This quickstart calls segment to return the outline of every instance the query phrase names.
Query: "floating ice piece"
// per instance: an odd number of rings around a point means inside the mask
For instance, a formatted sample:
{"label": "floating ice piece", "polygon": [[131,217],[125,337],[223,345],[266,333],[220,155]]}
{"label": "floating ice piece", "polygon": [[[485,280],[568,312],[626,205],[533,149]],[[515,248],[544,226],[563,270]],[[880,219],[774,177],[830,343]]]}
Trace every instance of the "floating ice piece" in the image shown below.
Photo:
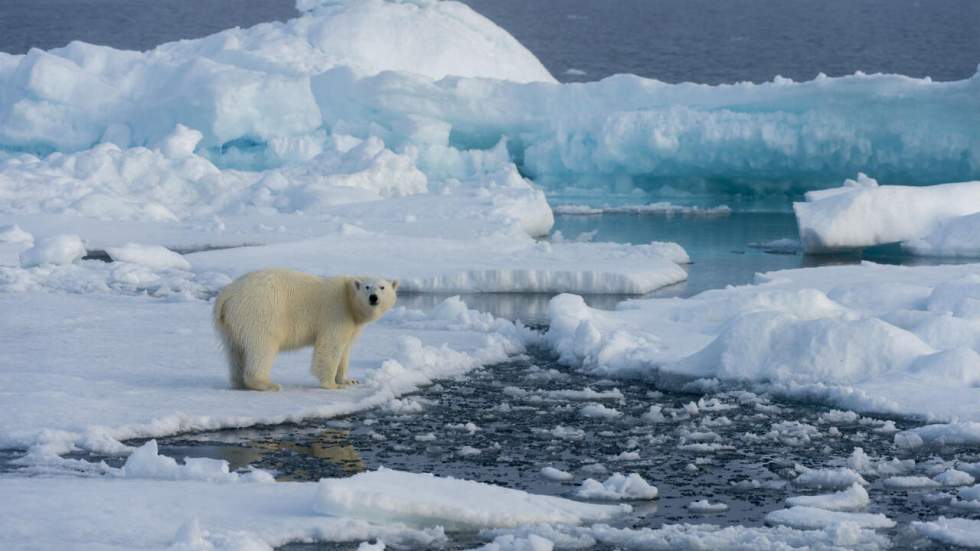
{"label": "floating ice piece", "polygon": [[46,265],[68,265],[82,258],[86,253],[85,245],[79,235],[63,234],[54,236],[42,238],[36,241],[33,247],[20,253],[20,263],[22,267],[27,268]]}
{"label": "floating ice piece", "polygon": [[122,246],[106,248],[106,251],[113,261],[124,262],[142,265],[152,269],[170,269],[189,270],[192,265],[181,255],[164,247],[155,245],[146,245],[135,243],[128,243]]}
{"label": "floating ice piece", "polygon": [[860,513],[852,512],[832,511],[811,507],[795,506],[791,508],[773,511],[766,515],[766,522],[789,526],[800,529],[819,529],[841,524],[848,523],[863,528],[877,529],[894,527],[896,523],[882,514],[876,513]]}
{"label": "floating ice piece", "polygon": [[802,473],[793,481],[795,485],[806,487],[834,489],[850,488],[854,483],[865,486],[869,484],[860,474],[853,470],[845,467],[822,469],[809,469],[804,467]]}
{"label": "floating ice piece", "polygon": [[894,438],[896,443],[903,447],[962,445],[972,445],[980,443],[980,422],[968,421],[932,424],[897,433]]}
{"label": "floating ice piece", "polygon": [[687,508],[693,512],[700,513],[717,513],[726,511],[730,508],[728,505],[720,502],[713,503],[706,499],[702,499],[689,503]]}
{"label": "floating ice piece", "polygon": [[516,536],[511,534],[504,534],[506,535],[497,536],[494,541],[483,546],[474,549],[471,551],[552,551],[554,548],[554,543],[546,538],[533,534],[523,537]]}
{"label": "floating ice piece", "polygon": [[552,480],[563,481],[570,480],[575,477],[570,473],[550,466],[546,466],[541,469],[541,473],[544,477]]}
{"label": "floating ice piece", "polygon": [[921,535],[934,541],[945,544],[954,545],[970,548],[980,548],[980,520],[961,518],[947,518],[941,515],[937,520],[924,522],[916,521],[911,522],[910,526]]}
{"label": "floating ice piece", "polygon": [[884,485],[891,488],[904,489],[928,489],[940,487],[941,483],[928,477],[922,476],[893,476],[883,480]]}
{"label": "floating ice piece", "polygon": [[638,473],[632,473],[627,476],[617,472],[601,483],[591,478],[584,480],[575,495],[580,498],[587,499],[614,500],[646,500],[655,499],[658,494],[657,488],[649,484]]}
{"label": "floating ice piece", "polygon": [[975,481],[974,477],[968,473],[957,469],[947,469],[947,470],[933,477],[933,480],[944,486],[950,487],[961,486],[966,486],[973,485]]}
{"label": "floating ice piece", "polygon": [[354,516],[379,522],[403,522],[414,525],[431,526],[439,525],[451,529],[471,529],[509,527],[525,524],[548,523],[563,523],[576,524],[586,521],[608,520],[631,509],[627,505],[612,506],[587,504],[556,497],[530,494],[525,492],[477,482],[383,469],[346,478],[321,480],[314,506],[316,511],[326,514]]}
{"label": "floating ice piece", "polygon": [[579,415],[586,417],[610,419],[614,419],[622,416],[622,412],[613,408],[610,408],[599,403],[590,403],[583,406],[579,411]]}
{"label": "floating ice piece", "polygon": [[806,201],[793,204],[800,230],[800,239],[806,252],[819,253],[913,240],[927,236],[943,222],[955,218],[980,212],[980,181],[946,184],[923,187],[897,186],[879,186],[875,180],[860,173],[857,180],[848,180],[842,188],[807,192]]}
{"label": "floating ice piece", "polygon": [[869,505],[870,499],[866,490],[859,483],[854,483],[848,489],[830,494],[807,496],[799,496],[787,498],[786,503],[791,506],[813,507],[831,511],[852,511],[864,509]]}

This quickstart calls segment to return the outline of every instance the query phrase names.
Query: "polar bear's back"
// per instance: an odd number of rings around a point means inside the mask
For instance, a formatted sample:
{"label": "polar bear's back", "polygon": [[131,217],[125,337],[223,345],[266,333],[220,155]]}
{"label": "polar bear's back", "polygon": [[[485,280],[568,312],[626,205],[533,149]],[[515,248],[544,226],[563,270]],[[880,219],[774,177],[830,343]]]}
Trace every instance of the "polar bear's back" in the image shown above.
{"label": "polar bear's back", "polygon": [[327,319],[337,324],[350,317],[346,296],[347,277],[326,278],[283,269],[269,269],[246,274],[228,285],[220,294],[215,305],[215,321],[219,328],[240,342],[244,339],[267,338],[272,342],[278,343],[281,351],[310,345]]}

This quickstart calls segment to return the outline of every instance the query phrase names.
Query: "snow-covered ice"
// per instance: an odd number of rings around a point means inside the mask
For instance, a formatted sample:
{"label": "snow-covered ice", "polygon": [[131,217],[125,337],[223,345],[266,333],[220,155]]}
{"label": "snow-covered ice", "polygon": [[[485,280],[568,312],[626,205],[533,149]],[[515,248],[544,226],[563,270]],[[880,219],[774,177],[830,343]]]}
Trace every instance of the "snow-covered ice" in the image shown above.
{"label": "snow-covered ice", "polygon": [[[590,309],[580,297],[565,294],[552,299],[550,306],[551,325],[545,339],[563,362],[601,375],[624,377],[642,376],[669,384],[672,379],[711,378],[754,383],[779,394],[860,410],[923,416],[943,421],[977,421],[980,415],[975,405],[980,397],[980,328],[977,321],[980,292],[980,265],[906,267],[866,264],[790,270],[757,275],[757,284],[709,291],[687,299],[646,299],[625,301],[613,312]],[[912,432],[917,439],[941,438],[977,441],[975,424],[962,423],[932,435],[923,428]],[[907,438],[900,432],[895,440]]]}
{"label": "snow-covered ice", "polygon": [[817,529],[847,523],[863,528],[877,529],[894,527],[896,523],[881,513],[868,513],[833,511],[813,507],[801,506],[794,506],[787,509],[773,511],[766,516],[767,522],[794,527],[800,529]]}

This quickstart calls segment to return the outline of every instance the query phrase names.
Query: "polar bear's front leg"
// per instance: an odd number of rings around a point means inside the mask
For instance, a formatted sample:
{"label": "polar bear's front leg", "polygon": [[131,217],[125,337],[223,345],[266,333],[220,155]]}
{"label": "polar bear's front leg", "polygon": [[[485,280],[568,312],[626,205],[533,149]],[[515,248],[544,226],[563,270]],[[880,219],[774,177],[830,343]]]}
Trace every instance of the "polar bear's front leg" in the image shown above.
{"label": "polar bear's front leg", "polygon": [[331,338],[325,337],[319,337],[315,343],[314,350],[312,370],[314,375],[319,379],[321,387],[327,389],[335,389],[339,387],[336,382],[343,354],[343,348],[342,344]]}

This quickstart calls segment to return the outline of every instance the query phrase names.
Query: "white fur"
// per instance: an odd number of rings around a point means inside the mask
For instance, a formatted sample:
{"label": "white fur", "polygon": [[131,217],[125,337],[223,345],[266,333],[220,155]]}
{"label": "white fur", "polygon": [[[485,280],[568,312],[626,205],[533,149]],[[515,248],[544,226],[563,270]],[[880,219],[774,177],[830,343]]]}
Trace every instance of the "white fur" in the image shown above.
{"label": "white fur", "polygon": [[[223,341],[233,387],[257,390],[279,390],[280,386],[271,382],[269,376],[276,355],[281,351],[314,345],[312,372],[319,379],[321,387],[331,389],[357,383],[347,377],[351,347],[366,323],[377,320],[395,303],[398,282],[375,278],[346,276],[323,278],[303,273],[278,269],[251,272],[230,283],[217,298],[214,309],[214,323]],[[377,296],[377,305],[370,304],[371,295]]]}

